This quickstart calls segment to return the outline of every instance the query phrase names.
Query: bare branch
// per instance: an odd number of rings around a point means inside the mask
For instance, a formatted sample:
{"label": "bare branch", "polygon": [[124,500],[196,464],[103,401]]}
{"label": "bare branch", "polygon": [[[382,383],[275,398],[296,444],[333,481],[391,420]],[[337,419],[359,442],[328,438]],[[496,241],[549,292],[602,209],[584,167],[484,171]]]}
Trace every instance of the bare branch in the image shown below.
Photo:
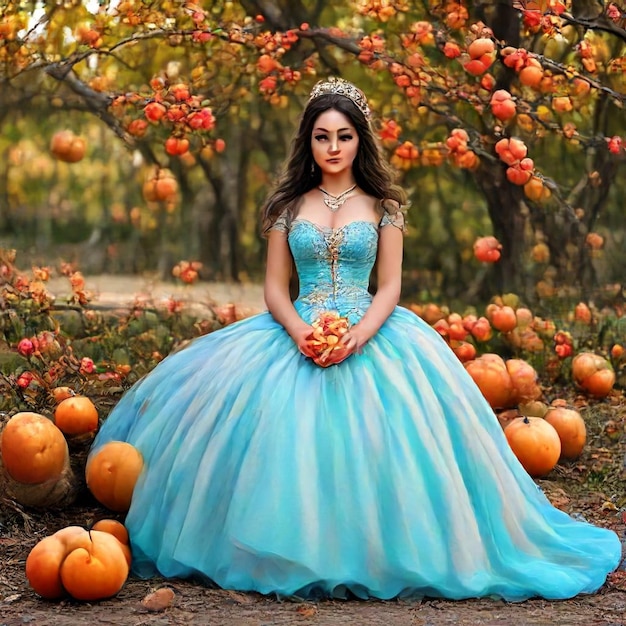
{"label": "bare branch", "polygon": [[606,32],[611,34],[626,42],[626,29],[621,27],[611,20],[603,13],[594,18],[584,17],[580,17],[567,13],[563,13],[560,17],[566,22],[573,25],[580,26],[586,29],[591,30]]}

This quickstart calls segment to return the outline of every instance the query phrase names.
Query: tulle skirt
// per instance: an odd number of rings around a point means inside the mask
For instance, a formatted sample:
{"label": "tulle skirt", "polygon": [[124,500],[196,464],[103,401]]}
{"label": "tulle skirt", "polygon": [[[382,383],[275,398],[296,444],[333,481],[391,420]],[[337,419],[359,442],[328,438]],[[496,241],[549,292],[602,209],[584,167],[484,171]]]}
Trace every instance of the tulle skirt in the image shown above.
{"label": "tulle skirt", "polygon": [[198,339],[167,358],[123,396],[100,430],[92,450],[111,440],[128,441],[140,450],[145,462],[126,520],[133,552],[133,571],[138,576],[201,577],[223,588],[283,596],[388,598],[432,596],[454,599],[493,596],[516,602],[536,595],[552,600],[596,591],[621,559],[621,544],[615,533],[575,519],[553,507],[514,457],[493,412],[454,354],[430,326],[407,310],[398,306],[376,336],[357,354],[338,365],[322,369],[301,355],[283,328],[266,311]]}

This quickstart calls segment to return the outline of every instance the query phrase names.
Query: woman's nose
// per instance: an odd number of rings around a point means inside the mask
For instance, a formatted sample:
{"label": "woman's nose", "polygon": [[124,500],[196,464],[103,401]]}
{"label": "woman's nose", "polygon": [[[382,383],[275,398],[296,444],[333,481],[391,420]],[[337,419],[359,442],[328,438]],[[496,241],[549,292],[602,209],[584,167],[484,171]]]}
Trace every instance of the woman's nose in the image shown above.
{"label": "woman's nose", "polygon": [[338,140],[336,139],[331,139],[329,143],[329,152],[334,153],[338,152],[339,150]]}

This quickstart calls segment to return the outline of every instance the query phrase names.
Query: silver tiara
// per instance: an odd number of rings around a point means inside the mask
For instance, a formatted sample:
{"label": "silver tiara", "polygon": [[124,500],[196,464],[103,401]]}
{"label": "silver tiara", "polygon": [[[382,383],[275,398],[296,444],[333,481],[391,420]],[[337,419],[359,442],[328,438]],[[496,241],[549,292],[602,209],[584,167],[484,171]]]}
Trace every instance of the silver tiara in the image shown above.
{"label": "silver tiara", "polygon": [[313,88],[310,94],[309,102],[322,95],[329,94],[341,95],[351,100],[361,111],[368,120],[370,118],[371,112],[367,103],[367,99],[361,90],[351,83],[342,78],[330,76],[328,79],[319,81]]}

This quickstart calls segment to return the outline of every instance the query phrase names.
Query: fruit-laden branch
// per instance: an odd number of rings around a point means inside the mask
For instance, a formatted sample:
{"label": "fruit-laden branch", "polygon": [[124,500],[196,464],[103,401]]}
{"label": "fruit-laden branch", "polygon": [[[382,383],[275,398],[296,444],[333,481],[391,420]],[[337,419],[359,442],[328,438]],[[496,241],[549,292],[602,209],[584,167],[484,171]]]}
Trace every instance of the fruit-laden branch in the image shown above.
{"label": "fruit-laden branch", "polygon": [[545,56],[534,52],[533,56],[539,60],[542,66],[556,73],[564,74],[570,80],[574,77],[578,78],[586,82],[597,91],[606,93],[617,101],[626,102],[626,94],[618,92],[614,90],[586,74],[573,71],[572,69]]}
{"label": "fruit-laden branch", "polygon": [[138,149],[148,162],[160,165],[158,159],[148,143],[136,140],[123,126],[117,118],[109,112],[109,108],[115,97],[94,90],[88,85],[79,79],[73,69],[75,61],[51,64],[45,69],[46,73],[66,86],[74,93],[78,95],[83,106],[76,104],[72,108],[88,111],[103,121],[128,147]]}
{"label": "fruit-laden branch", "polygon": [[96,91],[79,79],[73,69],[74,62],[66,63],[54,63],[45,68],[45,72],[54,79],[64,84],[73,92],[81,97],[88,110],[104,121],[124,142],[130,145],[134,144],[133,138],[127,133],[118,120],[114,118],[108,110],[110,105],[113,100],[113,96]]}

